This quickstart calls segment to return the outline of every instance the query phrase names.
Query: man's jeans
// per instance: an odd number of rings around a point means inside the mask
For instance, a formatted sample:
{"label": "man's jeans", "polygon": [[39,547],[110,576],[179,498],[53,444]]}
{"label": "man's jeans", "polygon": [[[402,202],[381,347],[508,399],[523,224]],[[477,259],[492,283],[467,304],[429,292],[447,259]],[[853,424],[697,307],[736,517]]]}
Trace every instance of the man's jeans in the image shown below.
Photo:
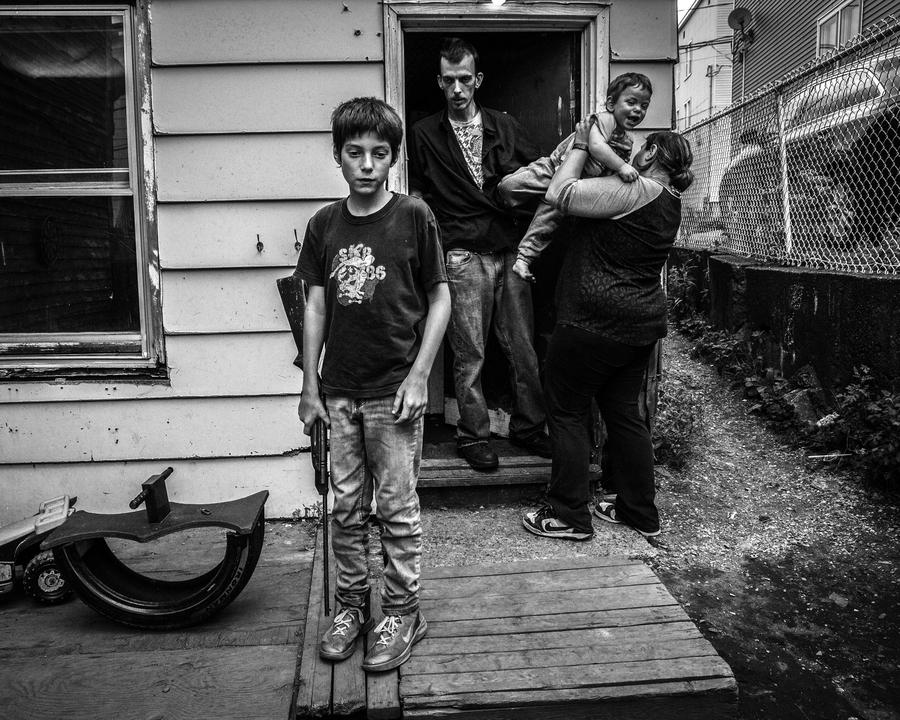
{"label": "man's jeans", "polygon": [[511,271],[516,257],[515,250],[481,254],[460,250],[449,250],[446,254],[446,265],[452,302],[448,336],[454,355],[454,381],[460,416],[457,432],[457,441],[489,440],[490,424],[481,378],[488,334],[492,325],[510,366],[514,403],[509,426],[510,435],[524,438],[544,429],[545,416],[536,355],[533,343],[533,313],[530,284]]}
{"label": "man's jeans", "polygon": [[385,614],[408,614],[418,609],[421,548],[420,506],[416,488],[421,458],[423,419],[396,425],[392,409],[394,395],[384,397],[360,399],[327,396],[326,404],[331,422],[331,484],[334,496],[332,515],[332,545],[335,557],[337,582],[336,599],[343,606],[365,607],[369,590],[367,560],[368,533],[373,493],[376,501],[376,516],[381,526],[381,541],[385,563],[382,596],[382,608]]}

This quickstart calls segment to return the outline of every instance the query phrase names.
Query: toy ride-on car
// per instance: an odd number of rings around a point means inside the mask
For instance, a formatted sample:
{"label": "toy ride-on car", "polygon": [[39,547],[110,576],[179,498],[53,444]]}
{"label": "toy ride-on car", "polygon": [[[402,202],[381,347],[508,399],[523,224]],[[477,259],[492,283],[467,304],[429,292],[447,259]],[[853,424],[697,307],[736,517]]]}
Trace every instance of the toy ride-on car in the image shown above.
{"label": "toy ride-on car", "polygon": [[19,580],[26,594],[43,604],[55,604],[70,598],[73,589],[65,578],[59,564],[51,551],[41,550],[41,543],[53,530],[62,525],[73,511],[76,497],[62,496],[41,503],[37,514],[33,516],[0,528],[0,596],[11,593]]}

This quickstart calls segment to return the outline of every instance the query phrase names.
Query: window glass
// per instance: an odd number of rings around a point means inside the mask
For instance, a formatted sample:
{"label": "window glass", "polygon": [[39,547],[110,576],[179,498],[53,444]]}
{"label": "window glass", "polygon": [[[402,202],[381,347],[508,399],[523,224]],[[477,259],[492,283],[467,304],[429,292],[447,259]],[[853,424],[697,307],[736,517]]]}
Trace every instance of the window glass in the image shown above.
{"label": "window glass", "polygon": [[0,58],[0,133],[6,140],[0,144],[0,170],[71,169],[128,169],[128,147],[126,126],[124,38],[121,17],[98,16],[80,17],[5,16],[0,16],[2,43]]}
{"label": "window glass", "polygon": [[838,43],[838,15],[834,15],[821,24],[819,28],[819,53],[826,53],[834,49]]}
{"label": "window glass", "polygon": [[860,27],[860,7],[858,2],[852,2],[840,11],[840,23],[839,44],[843,44],[859,33]]}
{"label": "window glass", "polygon": [[132,58],[131,10],[41,6],[30,9],[0,7],[0,177],[0,365],[6,367],[20,359],[28,367],[28,357],[60,356],[62,366],[91,364],[91,357],[121,355],[123,364],[152,362],[150,321],[159,308],[147,306],[149,256],[141,223],[140,142],[134,102],[135,67]]}
{"label": "window glass", "polygon": [[133,208],[130,197],[78,196],[0,197],[0,266],[3,280],[0,284],[0,333],[105,333],[140,330],[140,322]]}

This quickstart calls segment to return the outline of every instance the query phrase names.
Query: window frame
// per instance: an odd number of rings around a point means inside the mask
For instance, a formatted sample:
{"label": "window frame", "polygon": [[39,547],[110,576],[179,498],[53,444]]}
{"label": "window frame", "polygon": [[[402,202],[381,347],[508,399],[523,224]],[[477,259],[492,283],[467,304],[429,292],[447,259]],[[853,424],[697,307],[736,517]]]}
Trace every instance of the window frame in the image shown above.
{"label": "window frame", "polygon": [[823,52],[821,44],[821,26],[835,18],[837,19],[837,45],[834,47],[840,47],[842,17],[843,10],[849,6],[854,4],[858,4],[858,22],[855,32],[850,36],[851,38],[859,34],[862,29],[863,5],[863,0],[842,0],[842,1],[820,16],[816,22],[816,57],[821,56],[825,52],[829,52],[835,48]]}
{"label": "window frame", "polygon": [[36,5],[31,3],[0,5],[1,15],[62,16],[120,16],[122,25],[125,72],[126,135],[128,143],[128,188],[111,179],[107,182],[15,182],[0,184],[0,197],[120,196],[132,198],[140,328],[137,332],[38,333],[0,333],[0,379],[16,380],[73,377],[106,381],[112,377],[167,381],[164,353],[159,260],[155,205],[155,176],[150,98],[149,20],[146,2],[118,3]]}

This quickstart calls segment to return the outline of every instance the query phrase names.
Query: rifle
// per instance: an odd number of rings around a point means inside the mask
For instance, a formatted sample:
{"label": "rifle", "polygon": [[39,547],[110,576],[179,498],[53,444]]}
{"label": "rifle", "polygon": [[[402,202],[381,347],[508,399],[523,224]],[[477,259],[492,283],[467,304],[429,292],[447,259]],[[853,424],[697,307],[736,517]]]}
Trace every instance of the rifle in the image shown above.
{"label": "rifle", "polygon": [[[322,524],[324,581],[323,586],[324,600],[323,605],[325,616],[330,615],[329,570],[329,547],[327,497],[329,484],[328,445],[328,431],[324,421],[320,419],[314,423],[311,434],[311,456],[314,472],[315,486],[321,497],[322,504],[321,511]],[[303,281],[295,275],[277,279],[276,282],[298,352],[294,364],[302,369],[303,341],[303,318],[306,302],[306,291]]]}

